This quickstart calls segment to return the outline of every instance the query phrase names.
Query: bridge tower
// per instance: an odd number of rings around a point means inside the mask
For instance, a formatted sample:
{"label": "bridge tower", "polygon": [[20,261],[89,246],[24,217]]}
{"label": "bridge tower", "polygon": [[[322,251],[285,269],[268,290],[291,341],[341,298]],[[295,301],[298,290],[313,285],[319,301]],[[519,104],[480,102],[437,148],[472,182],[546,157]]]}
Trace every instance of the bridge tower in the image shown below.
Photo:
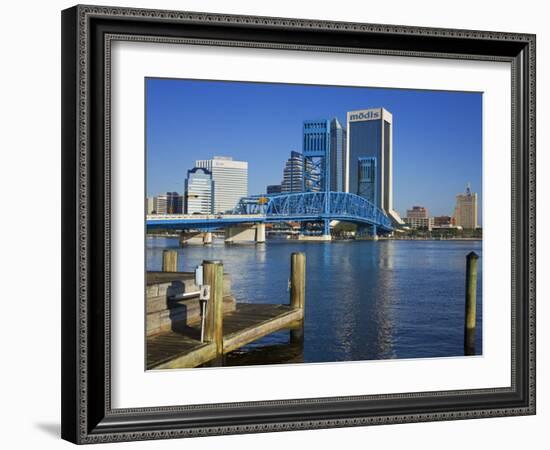
{"label": "bridge tower", "polygon": [[[324,207],[326,212],[330,211],[330,195],[328,195],[331,185],[331,125],[330,120],[308,120],[303,122],[303,136],[302,151],[304,159],[304,171],[303,192],[325,192],[325,203]],[[323,219],[323,234],[325,237],[330,235],[329,219]]]}
{"label": "bridge tower", "polygon": [[303,122],[303,140],[302,151],[304,159],[304,171],[303,192],[321,192],[330,190],[330,120],[308,120]]}

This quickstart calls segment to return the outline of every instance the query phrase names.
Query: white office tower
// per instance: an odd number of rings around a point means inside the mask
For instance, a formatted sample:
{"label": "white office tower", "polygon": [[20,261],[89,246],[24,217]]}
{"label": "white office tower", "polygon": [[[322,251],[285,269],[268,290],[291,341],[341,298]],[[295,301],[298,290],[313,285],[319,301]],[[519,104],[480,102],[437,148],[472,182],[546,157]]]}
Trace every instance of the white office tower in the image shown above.
{"label": "white office tower", "polygon": [[211,173],[214,186],[214,213],[222,213],[229,212],[235,208],[241,198],[248,196],[248,162],[242,161],[235,161],[230,157],[214,156],[212,159],[196,161],[196,167],[207,169]]}

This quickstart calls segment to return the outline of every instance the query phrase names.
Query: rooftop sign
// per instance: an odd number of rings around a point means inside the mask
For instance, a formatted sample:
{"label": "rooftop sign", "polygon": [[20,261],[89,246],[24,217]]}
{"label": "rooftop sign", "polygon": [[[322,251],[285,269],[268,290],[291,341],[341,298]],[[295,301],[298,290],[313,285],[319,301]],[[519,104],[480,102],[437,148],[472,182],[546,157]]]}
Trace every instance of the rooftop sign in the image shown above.
{"label": "rooftop sign", "polygon": [[365,110],[353,111],[347,113],[348,118],[348,122],[362,121],[375,120],[381,119],[382,115],[381,112],[381,108],[376,108],[374,109],[369,109]]}

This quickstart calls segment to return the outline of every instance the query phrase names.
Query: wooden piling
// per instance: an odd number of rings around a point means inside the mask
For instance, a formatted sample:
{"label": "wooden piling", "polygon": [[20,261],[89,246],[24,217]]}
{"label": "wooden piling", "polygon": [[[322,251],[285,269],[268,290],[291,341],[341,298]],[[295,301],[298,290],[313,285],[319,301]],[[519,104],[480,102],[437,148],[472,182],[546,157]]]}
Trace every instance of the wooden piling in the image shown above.
{"label": "wooden piling", "polygon": [[298,324],[292,327],[290,327],[290,343],[293,344],[303,345],[304,343],[304,325],[303,320],[300,320]]}
{"label": "wooden piling", "polygon": [[298,309],[304,309],[305,305],[305,287],[306,265],[306,257],[304,252],[296,252],[291,254],[290,295],[290,307]]}
{"label": "wooden piling", "polygon": [[477,280],[477,269],[478,255],[472,251],[466,256],[466,283],[465,306],[465,317],[464,340],[464,355],[475,355],[476,319],[476,302]]}
{"label": "wooden piling", "polygon": [[213,342],[216,346],[216,354],[220,357],[223,353],[223,264],[219,261],[203,261],[203,270],[204,284],[210,286],[210,297],[207,303],[206,311],[205,330],[204,336],[206,342]]}
{"label": "wooden piling", "polygon": [[177,272],[177,251],[175,250],[164,250],[163,252],[162,267],[162,271],[165,272]]}

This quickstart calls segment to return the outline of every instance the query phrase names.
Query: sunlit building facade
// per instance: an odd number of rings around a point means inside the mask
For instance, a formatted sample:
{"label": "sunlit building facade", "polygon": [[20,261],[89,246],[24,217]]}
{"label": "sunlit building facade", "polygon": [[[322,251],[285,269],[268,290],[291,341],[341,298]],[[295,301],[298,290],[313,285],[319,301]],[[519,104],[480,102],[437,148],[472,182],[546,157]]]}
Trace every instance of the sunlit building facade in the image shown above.
{"label": "sunlit building facade", "polygon": [[333,118],[330,122],[330,191],[343,192],[345,189],[346,165],[346,155],[347,149],[346,140],[347,136],[346,129],[343,128],[337,118]]}
{"label": "sunlit building facade", "polygon": [[228,212],[234,209],[242,197],[248,196],[248,162],[234,160],[230,157],[214,156],[214,158],[206,160],[197,160],[195,166],[201,168],[205,168],[211,173],[214,186],[214,190],[213,213],[223,213]]}
{"label": "sunlit building facade", "polygon": [[470,184],[468,184],[465,193],[456,195],[456,204],[453,217],[455,225],[462,227],[464,229],[475,229],[479,227],[478,220],[478,200],[477,193],[472,193]]}
{"label": "sunlit building facade", "polygon": [[181,214],[183,211],[183,196],[178,194],[177,192],[168,192],[165,194],[154,197],[153,204],[153,209],[156,214]]}
{"label": "sunlit building facade", "polygon": [[194,214],[198,213],[203,214],[211,214],[213,210],[214,184],[211,173],[208,169],[196,167],[188,171],[185,183],[185,212],[188,214]]}
{"label": "sunlit building facade", "polygon": [[281,192],[284,193],[303,192],[304,188],[304,159],[302,153],[295,151],[291,151],[290,158],[286,161],[283,173],[283,180],[281,184]]}

